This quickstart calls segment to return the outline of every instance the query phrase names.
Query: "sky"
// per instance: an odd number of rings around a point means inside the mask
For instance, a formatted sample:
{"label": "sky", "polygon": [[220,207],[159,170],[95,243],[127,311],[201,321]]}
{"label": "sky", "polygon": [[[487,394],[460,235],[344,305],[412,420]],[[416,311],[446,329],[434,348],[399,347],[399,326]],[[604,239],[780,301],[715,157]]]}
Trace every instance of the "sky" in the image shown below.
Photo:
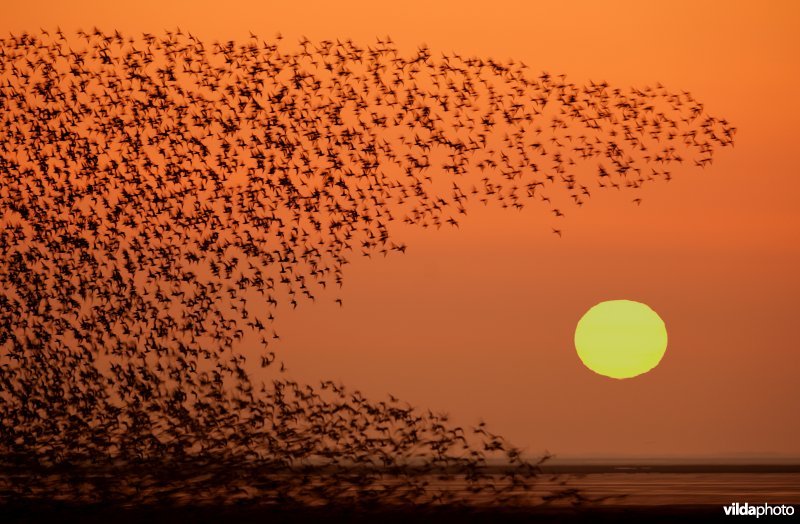
{"label": "sky", "polygon": [[[660,83],[673,90],[689,90],[712,115],[726,118],[738,128],[735,147],[718,150],[712,166],[673,168],[673,181],[652,183],[637,191],[642,205],[633,205],[631,192],[595,191],[587,204],[557,222],[544,206],[528,206],[522,212],[474,205],[458,228],[422,229],[395,224],[391,234],[408,245],[407,253],[369,259],[355,257],[346,269],[341,308],[329,296],[278,315],[282,349],[291,376],[310,383],[331,377],[376,398],[390,393],[420,407],[448,413],[456,423],[475,424],[481,419],[532,455],[548,450],[562,457],[800,457],[800,344],[795,326],[800,290],[800,209],[796,201],[800,184],[794,156],[800,101],[795,95],[800,75],[800,6],[793,2],[673,2],[657,6],[641,2],[364,2],[176,1],[4,2],[0,31],[97,28],[135,34],[178,28],[209,40],[245,39],[252,31],[267,40],[280,31],[286,42],[346,38],[365,44],[387,35],[406,53],[425,43],[434,51],[523,61],[533,70],[561,74],[577,84],[603,80],[622,88]],[[656,310],[666,323],[670,343],[662,363],[649,373],[622,382],[595,374],[582,365],[573,346],[574,328],[584,312],[601,300],[640,300]],[[551,233],[555,224],[564,232],[560,238]]]}

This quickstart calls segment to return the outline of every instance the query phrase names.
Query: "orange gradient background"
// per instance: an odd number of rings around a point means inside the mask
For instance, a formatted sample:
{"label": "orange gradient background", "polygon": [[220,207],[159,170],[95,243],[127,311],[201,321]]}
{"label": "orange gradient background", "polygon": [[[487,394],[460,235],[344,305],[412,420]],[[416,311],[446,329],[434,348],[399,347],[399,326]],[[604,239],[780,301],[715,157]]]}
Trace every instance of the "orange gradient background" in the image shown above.
{"label": "orange gradient background", "polygon": [[[346,267],[341,309],[332,294],[277,315],[282,351],[292,378],[312,382],[331,377],[376,398],[391,393],[420,407],[449,412],[455,423],[475,424],[480,418],[533,455],[547,449],[563,457],[685,457],[787,460],[800,454],[800,344],[797,330],[800,294],[800,181],[796,158],[800,103],[797,93],[800,82],[800,4],[793,2],[671,2],[658,6],[639,1],[589,2],[366,1],[314,2],[144,0],[140,1],[3,2],[0,30],[15,32],[60,28],[68,32],[95,27],[135,34],[180,28],[206,40],[246,39],[251,31],[268,40],[280,31],[288,49],[304,35],[312,40],[347,38],[366,45],[388,34],[405,54],[426,43],[437,57],[440,51],[523,61],[535,72],[565,73],[572,83],[604,80],[623,89],[661,83],[672,91],[689,90],[711,115],[725,118],[738,128],[735,147],[720,149],[709,168],[673,167],[673,181],[648,184],[636,192],[595,190],[583,208],[571,207],[567,217],[555,219],[545,206],[532,205],[519,212],[473,204],[459,229],[426,230],[395,224],[392,233],[409,246],[406,254],[368,259],[357,257]],[[582,365],[572,344],[575,325],[586,310],[602,300],[627,299],[648,303],[665,321],[670,336],[667,353],[658,368],[633,380],[617,381],[596,375]],[[563,229],[562,239],[552,234],[553,225]]]}

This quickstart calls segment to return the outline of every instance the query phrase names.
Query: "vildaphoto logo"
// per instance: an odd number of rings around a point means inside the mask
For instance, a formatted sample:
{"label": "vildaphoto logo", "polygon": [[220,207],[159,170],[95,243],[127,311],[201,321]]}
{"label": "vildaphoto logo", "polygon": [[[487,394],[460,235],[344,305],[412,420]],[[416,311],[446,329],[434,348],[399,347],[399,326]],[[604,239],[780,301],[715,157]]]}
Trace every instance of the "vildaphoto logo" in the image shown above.
{"label": "vildaphoto logo", "polygon": [[790,505],[772,505],[765,503],[761,505],[752,505],[748,503],[741,504],[737,502],[723,507],[725,515],[752,516],[760,517],[761,516],[790,516],[794,515],[794,507]]}

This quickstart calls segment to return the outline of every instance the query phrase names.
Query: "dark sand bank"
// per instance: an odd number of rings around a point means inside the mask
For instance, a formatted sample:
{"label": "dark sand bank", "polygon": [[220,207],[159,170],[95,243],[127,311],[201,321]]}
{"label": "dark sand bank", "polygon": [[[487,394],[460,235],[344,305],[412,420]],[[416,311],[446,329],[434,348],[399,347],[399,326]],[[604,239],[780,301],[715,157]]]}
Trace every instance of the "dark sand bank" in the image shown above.
{"label": "dark sand bank", "polygon": [[726,518],[720,505],[636,506],[601,506],[577,508],[539,508],[535,509],[497,508],[478,509],[454,507],[442,507],[433,509],[413,508],[379,508],[365,509],[343,508],[318,508],[270,509],[251,507],[212,507],[206,506],[171,508],[127,508],[104,506],[76,506],[27,503],[0,507],[0,521],[7,523],[77,522],[95,524],[106,523],[121,524],[145,522],[149,524],[164,523],[265,523],[344,522],[389,524],[400,523],[437,523],[550,522],[675,522],[688,519],[705,522],[721,521]]}

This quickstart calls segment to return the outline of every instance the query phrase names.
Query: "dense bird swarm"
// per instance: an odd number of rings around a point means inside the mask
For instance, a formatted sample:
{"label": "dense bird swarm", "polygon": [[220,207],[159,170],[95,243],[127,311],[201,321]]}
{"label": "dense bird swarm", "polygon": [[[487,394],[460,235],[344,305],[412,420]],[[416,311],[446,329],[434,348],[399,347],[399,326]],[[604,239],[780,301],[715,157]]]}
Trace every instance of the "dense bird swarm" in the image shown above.
{"label": "dense bird swarm", "polygon": [[[650,180],[669,180],[676,164],[706,166],[716,147],[732,145],[735,127],[712,117],[687,92],[673,93],[662,87],[624,90],[593,82],[580,86],[547,74],[531,75],[524,64],[431,53],[426,47],[404,56],[389,39],[364,48],[349,41],[301,42],[290,51],[260,39],[211,44],[179,31],[133,38],[97,30],[68,37],[57,31],[0,38],[0,252],[0,450],[5,464],[0,497],[153,503],[249,500],[265,504],[411,503],[531,501],[538,470],[514,447],[484,426],[457,428],[444,415],[414,408],[398,400],[374,401],[329,380],[312,386],[287,379],[276,351],[275,309],[319,298],[335,301],[347,257],[406,250],[389,235],[392,221],[431,227],[455,225],[473,202],[519,208],[534,203],[548,206],[553,234],[561,236],[560,219],[603,188],[634,190]],[[488,457],[501,457],[508,465],[500,475],[486,468]],[[551,497],[573,497],[568,489]]]}

